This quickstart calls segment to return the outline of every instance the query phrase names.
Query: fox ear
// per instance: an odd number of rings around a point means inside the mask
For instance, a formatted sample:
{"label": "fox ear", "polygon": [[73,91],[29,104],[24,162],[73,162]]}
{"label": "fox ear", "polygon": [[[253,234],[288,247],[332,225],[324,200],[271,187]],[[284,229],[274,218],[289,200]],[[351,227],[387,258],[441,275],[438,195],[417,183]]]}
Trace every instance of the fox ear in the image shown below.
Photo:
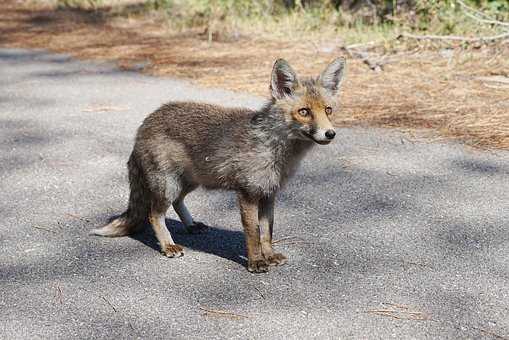
{"label": "fox ear", "polygon": [[329,90],[334,94],[336,94],[338,90],[345,72],[346,62],[345,58],[339,57],[332,61],[320,75],[319,79],[323,87]]}
{"label": "fox ear", "polygon": [[298,82],[296,74],[286,60],[282,59],[278,59],[275,63],[273,67],[271,78],[270,88],[272,96],[276,99],[281,99],[292,94]]}

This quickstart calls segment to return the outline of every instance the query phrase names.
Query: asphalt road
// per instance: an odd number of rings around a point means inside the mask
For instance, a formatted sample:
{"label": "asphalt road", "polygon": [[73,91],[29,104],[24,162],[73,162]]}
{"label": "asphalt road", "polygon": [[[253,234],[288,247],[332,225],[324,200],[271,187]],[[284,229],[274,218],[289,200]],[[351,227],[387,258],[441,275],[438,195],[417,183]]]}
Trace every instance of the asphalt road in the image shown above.
{"label": "asphalt road", "polygon": [[[186,250],[184,258],[168,259],[159,254],[151,231],[136,236],[113,239],[88,236],[88,232],[124,210],[128,193],[125,164],[133,142],[134,133],[144,116],[167,100],[195,100],[231,105],[260,106],[260,99],[219,90],[201,89],[181,81],[151,77],[118,70],[111,65],[76,61],[64,56],[35,51],[2,49],[0,59],[0,339],[135,338],[227,338],[408,339],[509,338],[509,152],[479,152],[451,142],[435,143],[384,129],[339,129],[337,139],[332,145],[315,148],[304,161],[300,171],[279,198],[276,210],[275,239],[284,239],[276,247],[289,256],[289,264],[265,274],[250,274],[245,268],[245,251],[238,210],[233,193],[195,191],[187,198],[189,208],[197,218],[213,227],[207,235],[185,235],[172,211],[167,223]],[[234,314],[207,313],[202,309],[226,311]]]}

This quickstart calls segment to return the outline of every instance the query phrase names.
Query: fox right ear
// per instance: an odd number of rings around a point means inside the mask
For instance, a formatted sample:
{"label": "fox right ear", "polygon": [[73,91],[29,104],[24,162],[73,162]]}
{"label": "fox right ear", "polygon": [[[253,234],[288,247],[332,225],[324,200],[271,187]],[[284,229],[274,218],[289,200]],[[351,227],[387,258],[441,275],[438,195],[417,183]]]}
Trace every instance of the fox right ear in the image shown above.
{"label": "fox right ear", "polygon": [[273,98],[277,99],[281,99],[292,94],[298,82],[296,74],[286,60],[282,59],[278,59],[275,63],[272,71],[270,88]]}
{"label": "fox right ear", "polygon": [[321,74],[319,78],[321,82],[323,87],[329,90],[334,94],[336,94],[343,78],[345,71],[346,61],[343,57],[339,57],[332,61]]}

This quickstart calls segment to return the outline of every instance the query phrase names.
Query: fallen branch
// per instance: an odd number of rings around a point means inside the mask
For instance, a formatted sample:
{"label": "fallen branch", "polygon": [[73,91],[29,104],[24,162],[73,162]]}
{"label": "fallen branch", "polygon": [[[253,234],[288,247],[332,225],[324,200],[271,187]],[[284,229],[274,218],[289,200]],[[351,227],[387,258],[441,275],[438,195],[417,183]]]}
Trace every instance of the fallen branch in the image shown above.
{"label": "fallen branch", "polygon": [[479,22],[482,23],[493,25],[505,26],[509,26],[509,23],[507,23],[495,20],[487,19],[480,18],[470,13],[465,11],[464,13],[466,16]]}
{"label": "fallen branch", "polygon": [[464,10],[464,14],[469,17],[477,21],[488,24],[503,26],[509,27],[509,23],[504,22],[496,20],[490,17],[484,13],[473,8],[467,5],[461,0],[457,0],[457,1]]}
{"label": "fallen branch", "polygon": [[467,9],[485,18],[490,19],[490,18],[487,14],[476,9],[467,5],[461,0],[457,0],[457,1],[462,7]]}
{"label": "fallen branch", "polygon": [[445,35],[444,36],[438,35],[416,35],[408,33],[403,33],[398,36],[397,39],[406,38],[418,40],[443,40],[450,41],[473,42],[486,42],[500,40],[504,39],[509,38],[509,32],[508,32],[497,35],[491,36],[470,38],[466,37]]}

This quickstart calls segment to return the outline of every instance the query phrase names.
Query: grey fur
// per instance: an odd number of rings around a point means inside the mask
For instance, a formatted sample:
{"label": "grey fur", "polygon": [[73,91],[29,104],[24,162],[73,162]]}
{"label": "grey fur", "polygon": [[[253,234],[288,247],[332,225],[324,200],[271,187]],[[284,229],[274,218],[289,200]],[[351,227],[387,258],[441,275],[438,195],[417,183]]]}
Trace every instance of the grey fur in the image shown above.
{"label": "grey fur", "polygon": [[[164,224],[164,215],[172,204],[187,228],[200,227],[192,218],[184,204],[185,195],[200,186],[210,189],[235,190],[238,194],[248,246],[249,269],[253,271],[266,271],[268,265],[282,264],[287,261],[284,255],[273,253],[271,244],[274,197],[295,171],[300,160],[313,145],[324,142],[313,139],[313,133],[320,130],[320,124],[330,127],[330,120],[322,111],[330,97],[324,98],[316,80],[304,80],[300,85],[295,74],[286,61],[278,60],[273,70],[271,85],[278,88],[271,101],[258,111],[246,109],[229,109],[213,105],[187,102],[174,102],[166,104],[148,116],[138,130],[133,150],[128,163],[131,192],[127,211],[103,228],[92,230],[93,234],[105,236],[121,236],[137,231],[148,218],[154,229],[163,253],[170,257],[177,257],[183,254],[182,248],[174,243]],[[306,121],[295,112],[303,105],[314,108],[313,119]],[[285,87],[292,87],[291,96],[282,95]],[[260,237],[259,226],[262,232]]]}

